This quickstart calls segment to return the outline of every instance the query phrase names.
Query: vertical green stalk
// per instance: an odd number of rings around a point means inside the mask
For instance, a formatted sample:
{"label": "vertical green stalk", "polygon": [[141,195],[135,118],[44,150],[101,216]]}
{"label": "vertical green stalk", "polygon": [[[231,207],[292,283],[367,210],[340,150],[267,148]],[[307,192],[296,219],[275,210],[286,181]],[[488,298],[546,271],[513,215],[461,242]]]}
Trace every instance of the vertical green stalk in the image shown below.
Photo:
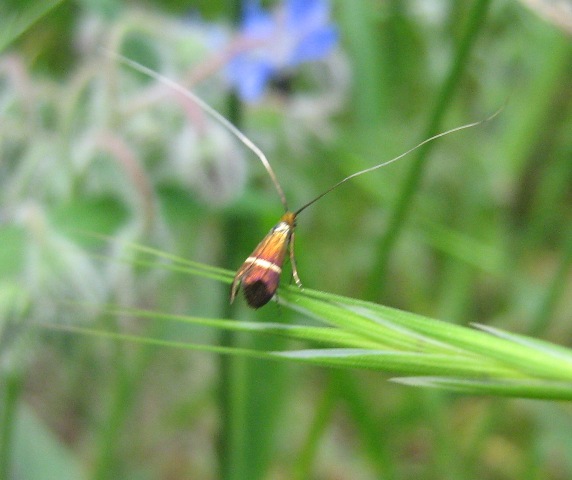
{"label": "vertical green stalk", "polygon": [[381,431],[371,408],[366,402],[362,392],[351,372],[345,371],[334,371],[331,378],[336,382],[338,395],[347,405],[349,412],[359,431],[363,450],[367,455],[371,465],[379,478],[390,480],[398,478],[398,468],[394,453],[391,449],[389,436],[386,431]]}
{"label": "vertical green stalk", "polygon": [[474,478],[461,457],[460,445],[455,436],[450,425],[450,412],[446,407],[450,405],[447,394],[444,392],[427,390],[423,392],[418,396],[422,397],[419,401],[429,422],[427,424],[430,429],[432,434],[432,446],[431,469],[434,473],[436,478],[447,480],[462,480]]}
{"label": "vertical green stalk", "polygon": [[[239,444],[237,436],[242,429],[240,425],[236,425],[237,417],[237,412],[244,410],[238,406],[238,402],[243,396],[238,394],[239,368],[246,360],[220,354],[217,358],[218,362],[219,379],[217,390],[217,399],[220,422],[217,445],[219,469],[219,479],[226,480],[233,478],[233,474],[237,469],[237,464],[240,460],[235,457],[237,453],[234,447]],[[241,237],[240,220],[229,215],[224,219],[223,234],[226,238],[237,239]],[[231,331],[221,330],[218,336],[218,342],[220,346],[229,348],[237,346],[237,334]],[[233,248],[227,248],[225,252],[224,264],[233,265],[237,263],[237,256]],[[235,314],[235,310],[226,300],[223,312],[224,317],[232,319]]]}
{"label": "vertical green stalk", "polygon": [[[221,421],[218,446],[220,477],[225,480],[241,480],[245,478],[252,480],[266,478],[275,442],[278,417],[286,397],[285,392],[289,372],[287,366],[260,360],[228,357],[219,359],[220,380],[218,390],[218,402]],[[252,249],[261,238],[252,239],[253,232],[266,232],[256,228],[256,223],[249,219],[237,217],[236,213],[230,212],[224,220],[224,236],[231,241],[225,255],[224,264],[239,266],[250,251],[244,252],[242,244]],[[286,339],[255,338],[248,340],[233,333],[222,333],[218,340],[221,346],[232,347],[243,341],[256,350],[283,350]],[[241,104],[236,96],[230,95],[228,103],[227,118],[240,130],[241,122]],[[239,20],[242,2],[238,1],[229,6],[235,25]],[[241,298],[233,309],[226,301],[225,315],[230,319],[236,314]],[[275,306],[267,306],[261,314],[266,318]],[[242,315],[256,318],[256,314],[250,311],[243,311]],[[283,321],[282,315],[277,315],[277,321]]]}
{"label": "vertical green stalk", "polygon": [[545,331],[554,312],[557,302],[562,296],[568,285],[568,281],[569,273],[572,267],[572,228],[568,228],[566,243],[564,246],[561,259],[556,272],[547,288],[544,296],[534,317],[528,333],[533,336],[537,336]]}
{"label": "vertical green stalk", "polygon": [[3,377],[2,381],[3,385],[2,410],[0,413],[0,479],[11,479],[10,462],[11,464],[14,429],[17,413],[17,405],[22,385],[21,376],[11,372],[7,372]]}
{"label": "vertical green stalk", "polygon": [[[235,423],[238,419],[236,414],[238,409],[237,401],[244,396],[236,395],[236,384],[232,381],[236,379],[237,369],[232,367],[238,367],[243,360],[220,354],[218,361],[219,380],[217,391],[217,400],[220,419],[220,429],[217,442],[219,477],[223,480],[233,479],[235,472],[242,470],[236,466],[242,461],[236,457],[237,453],[235,448],[239,443],[238,435],[242,429]],[[230,94],[228,100],[227,119],[240,129],[242,112],[240,102],[236,95]],[[227,238],[240,239],[241,221],[230,214],[224,218],[223,235]],[[240,20],[243,5],[241,0],[228,0],[227,5],[232,24],[237,25]],[[230,331],[222,330],[219,335],[218,342],[221,347],[235,347],[237,342],[236,334]],[[236,250],[227,247],[225,254],[223,265],[237,265],[237,257]],[[234,310],[227,301],[223,313],[226,318],[233,318]]]}
{"label": "vertical green stalk", "polygon": [[[473,265],[464,262],[460,262],[454,257],[448,257],[444,259],[442,271],[443,272],[438,295],[438,318],[458,324],[465,324],[470,314],[474,294],[476,270]],[[454,209],[450,214],[451,224],[459,230],[478,238],[480,225],[479,216],[479,202],[471,190],[467,190],[458,200]],[[473,164],[467,164],[461,173],[467,178],[476,178],[477,174]]]}
{"label": "vertical green stalk", "polygon": [[[377,248],[377,257],[374,261],[367,285],[366,298],[375,300],[380,297],[384,289],[388,273],[387,269],[391,253],[405,224],[413,202],[414,194],[419,186],[429,154],[435,143],[431,142],[420,148],[412,161],[408,172],[401,186],[400,193],[395,206],[392,210],[385,235],[381,238]],[[426,129],[423,138],[428,138],[436,134],[447,110],[452,102],[455,90],[459,86],[461,77],[467,65],[471,51],[485,22],[490,0],[477,0],[469,17],[465,33],[458,46],[453,63],[441,90],[437,96],[437,100]]]}
{"label": "vertical green stalk", "polygon": [[[142,383],[143,377],[157,350],[153,345],[142,345],[133,361],[130,364],[124,354],[125,344],[116,341],[114,362],[115,384],[105,422],[99,432],[97,455],[94,464],[92,479],[102,480],[115,478],[119,475],[120,461],[118,454],[122,431]],[[147,338],[163,338],[166,326],[160,322],[151,326],[144,334]]]}
{"label": "vertical green stalk", "polygon": [[111,403],[106,410],[107,415],[99,430],[92,479],[97,480],[104,480],[113,478],[120,473],[119,464],[117,456],[122,427],[136,390],[134,382],[127,371],[126,359],[123,353],[124,345],[117,341],[114,345],[115,350],[114,361],[115,388],[112,393]]}
{"label": "vertical green stalk", "polygon": [[313,463],[319,449],[320,441],[327,428],[328,424],[331,419],[335,406],[336,388],[332,380],[332,376],[330,376],[327,386],[324,390],[320,401],[315,402],[316,408],[316,413],[312,422],[309,426],[307,436],[299,453],[296,458],[296,461],[293,468],[292,477],[293,480],[305,480],[312,477],[312,469]]}
{"label": "vertical green stalk", "polygon": [[[526,195],[531,207],[525,219],[519,219],[526,231],[512,236],[508,249],[510,260],[505,279],[510,283],[512,302],[517,304],[523,301],[522,294],[522,282],[536,283],[525,276],[514,274],[522,267],[521,262],[526,262],[530,253],[544,247],[551,225],[557,225],[561,220],[572,176],[569,159],[564,152],[560,152],[558,145],[565,145],[569,135],[568,122],[558,120],[569,118],[572,107],[572,98],[563,85],[568,85],[570,66],[572,60],[569,39],[555,30],[545,29],[535,44],[527,46],[527,55],[539,59],[535,64],[536,68],[528,81],[519,87],[519,97],[528,100],[510,107],[517,109],[506,119],[503,136],[501,153],[510,175],[527,183],[527,175],[534,170],[534,191],[527,190]],[[566,275],[570,268],[572,241],[572,230],[562,227],[557,234],[562,243],[562,257],[552,280],[546,289],[538,307],[531,316],[528,334],[538,336],[547,329],[557,304],[565,289]],[[540,153],[543,157],[542,164],[531,163]],[[537,169],[543,174],[539,179]],[[550,50],[550,55],[543,54]]]}

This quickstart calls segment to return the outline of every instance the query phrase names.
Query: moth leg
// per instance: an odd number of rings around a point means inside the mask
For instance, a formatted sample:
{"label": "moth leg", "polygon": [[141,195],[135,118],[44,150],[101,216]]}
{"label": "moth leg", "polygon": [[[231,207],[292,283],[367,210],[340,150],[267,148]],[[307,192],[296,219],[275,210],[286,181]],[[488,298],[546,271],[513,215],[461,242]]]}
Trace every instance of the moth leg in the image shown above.
{"label": "moth leg", "polygon": [[296,284],[299,288],[302,288],[302,284],[299,277],[296,265],[294,251],[294,232],[292,232],[289,244],[289,252],[292,270],[292,275]]}

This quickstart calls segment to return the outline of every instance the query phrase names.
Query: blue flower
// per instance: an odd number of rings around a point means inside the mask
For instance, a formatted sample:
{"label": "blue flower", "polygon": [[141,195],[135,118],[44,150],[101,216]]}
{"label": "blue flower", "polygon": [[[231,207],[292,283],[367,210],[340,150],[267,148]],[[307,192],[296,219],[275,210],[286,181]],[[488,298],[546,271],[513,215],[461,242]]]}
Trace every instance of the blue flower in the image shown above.
{"label": "blue flower", "polygon": [[272,15],[262,9],[258,1],[252,0],[247,3],[240,31],[239,43],[244,48],[232,58],[227,67],[226,73],[230,82],[237,90],[239,96],[245,101],[256,101],[261,97],[267,84],[273,79],[290,72],[302,63],[320,60],[330,53],[339,38],[337,30],[330,20],[330,8],[328,0],[285,0]]}

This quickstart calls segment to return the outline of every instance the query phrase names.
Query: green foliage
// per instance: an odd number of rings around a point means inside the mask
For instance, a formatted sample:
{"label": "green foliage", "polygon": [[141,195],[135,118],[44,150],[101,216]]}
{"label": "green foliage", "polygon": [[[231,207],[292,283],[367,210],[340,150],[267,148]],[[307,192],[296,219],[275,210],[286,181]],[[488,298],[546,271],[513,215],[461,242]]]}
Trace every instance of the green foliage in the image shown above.
{"label": "green foliage", "polygon": [[[0,7],[0,273],[0,478],[385,478],[470,479],[568,478],[572,473],[572,428],[567,403],[572,395],[570,296],[572,233],[570,213],[572,98],[570,37],[516,2],[335,2],[333,15],[340,28],[340,52],[328,64],[303,66],[291,92],[270,91],[261,104],[237,107],[223,76],[228,53],[217,42],[230,31],[231,9],[223,2],[196,3],[207,22],[186,18],[188,2],[155,2],[155,9],[106,0],[85,2],[7,2]],[[106,49],[126,54],[195,92],[234,121],[265,151],[294,210],[351,173],[391,159],[434,133],[486,118],[506,102],[505,110],[491,122],[444,137],[387,168],[353,179],[299,215],[296,240],[297,265],[305,290],[291,286],[286,264],[276,302],[252,312],[241,299],[228,306],[228,288],[233,273],[282,213],[278,197],[258,160],[190,103],[101,53]]]}
{"label": "green foliage", "polygon": [[[133,341],[140,343],[215,352],[253,358],[290,360],[322,366],[370,369],[397,375],[414,375],[415,379],[397,377],[397,381],[412,385],[437,386],[467,393],[568,400],[572,399],[572,351],[550,343],[480,325],[481,331],[420,316],[416,314],[371,303],[307,289],[301,290],[295,287],[285,287],[280,290],[279,304],[317,321],[325,326],[294,325],[272,322],[254,322],[175,315],[152,311],[125,309],[112,309],[107,313],[153,319],[159,322],[174,322],[228,331],[283,338],[305,342],[321,348],[280,351],[269,351],[270,342],[262,342],[263,350],[216,346],[140,337],[119,333],[107,333],[82,327],[63,327],[69,331]],[[229,282],[233,273],[156,253],[176,261],[167,269]],[[152,253],[149,249],[134,246],[139,250]]]}

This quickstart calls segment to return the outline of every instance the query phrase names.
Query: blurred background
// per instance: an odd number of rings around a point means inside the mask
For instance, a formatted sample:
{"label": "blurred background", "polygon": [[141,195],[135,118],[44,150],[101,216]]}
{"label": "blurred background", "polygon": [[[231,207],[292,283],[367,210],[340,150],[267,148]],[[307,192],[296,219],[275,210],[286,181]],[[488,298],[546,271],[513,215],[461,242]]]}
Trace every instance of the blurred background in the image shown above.
{"label": "blurred background", "polygon": [[[301,280],[307,287],[377,302],[457,324],[483,323],[568,346],[572,344],[571,300],[572,222],[572,7],[566,1],[411,1],[339,0],[114,2],[106,0],[19,2],[7,0],[0,7],[0,370],[1,410],[0,478],[19,479],[247,479],[525,479],[572,478],[572,411],[566,403],[467,397],[394,385],[381,373],[321,369],[233,358],[176,347],[174,342],[287,350],[293,344],[225,334],[127,313],[129,307],[196,316],[280,322],[310,322],[272,303],[253,313],[241,298],[229,307],[227,284],[178,272],[160,255],[144,262],[132,245],[144,245],[173,256],[235,271],[285,210],[259,159],[187,97],[122,63],[108,52],[118,52],[194,92],[232,121],[267,154],[292,210],[298,208],[347,175],[390,159],[436,133],[485,118],[505,106],[493,120],[440,139],[389,166],[347,182],[302,213],[297,221],[296,258]],[[167,341],[165,348],[119,340],[100,334],[117,331]],[[61,330],[82,327],[83,335]],[[281,282],[289,283],[289,265]]]}

